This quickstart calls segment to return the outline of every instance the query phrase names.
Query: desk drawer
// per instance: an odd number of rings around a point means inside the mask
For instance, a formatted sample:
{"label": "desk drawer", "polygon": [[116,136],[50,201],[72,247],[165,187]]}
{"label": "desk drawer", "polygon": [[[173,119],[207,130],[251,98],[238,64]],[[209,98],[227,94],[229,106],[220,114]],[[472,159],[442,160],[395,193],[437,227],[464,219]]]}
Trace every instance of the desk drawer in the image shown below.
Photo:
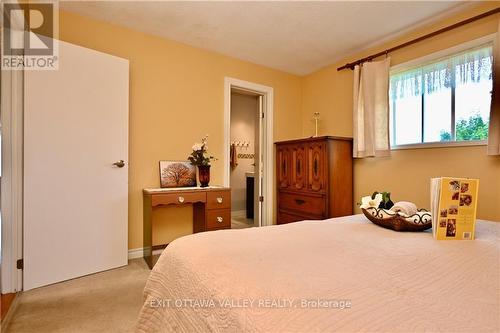
{"label": "desk drawer", "polygon": [[210,209],[223,209],[230,208],[231,204],[231,194],[230,190],[227,190],[223,191],[208,191],[207,194],[207,208]]}
{"label": "desk drawer", "polygon": [[324,216],[326,207],[325,200],[323,196],[309,196],[301,194],[289,193],[281,192],[279,195],[279,208],[292,211],[295,211],[303,215],[309,216],[311,215],[319,217]]}
{"label": "desk drawer", "polygon": [[229,209],[215,209],[213,210],[207,210],[207,214],[206,225],[207,229],[211,230],[218,229],[225,229],[231,227],[231,213]]}
{"label": "desk drawer", "polygon": [[194,203],[199,202],[206,202],[206,193],[188,192],[183,193],[171,193],[159,194],[152,196],[152,205],[153,207],[161,205],[168,205],[173,204],[177,205]]}

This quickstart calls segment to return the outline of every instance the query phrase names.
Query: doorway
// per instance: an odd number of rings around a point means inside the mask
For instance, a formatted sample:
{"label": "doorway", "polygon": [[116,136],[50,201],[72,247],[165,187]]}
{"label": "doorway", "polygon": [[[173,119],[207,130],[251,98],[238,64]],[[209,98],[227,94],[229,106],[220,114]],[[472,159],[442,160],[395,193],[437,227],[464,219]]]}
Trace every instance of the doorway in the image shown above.
{"label": "doorway", "polygon": [[273,140],[272,136],[273,88],[231,78],[225,78],[225,128],[224,143],[225,147],[224,164],[224,185],[230,187],[232,191],[232,228],[244,228],[271,225],[273,213],[272,209],[273,179]]}
{"label": "doorway", "polygon": [[231,229],[238,229],[259,226],[260,213],[257,203],[259,199],[258,191],[254,191],[260,186],[260,179],[255,176],[255,170],[258,169],[258,159],[260,148],[259,141],[260,131],[260,102],[261,95],[233,88],[231,92],[230,144],[230,176],[231,198]]}

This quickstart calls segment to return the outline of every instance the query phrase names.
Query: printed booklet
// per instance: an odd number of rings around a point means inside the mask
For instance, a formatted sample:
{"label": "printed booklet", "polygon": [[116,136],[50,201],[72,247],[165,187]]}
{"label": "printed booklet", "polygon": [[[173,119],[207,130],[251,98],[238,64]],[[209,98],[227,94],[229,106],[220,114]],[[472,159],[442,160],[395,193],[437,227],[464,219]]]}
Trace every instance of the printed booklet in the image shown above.
{"label": "printed booklet", "polygon": [[439,240],[470,240],[474,239],[478,193],[479,179],[443,177],[441,178],[431,178],[431,206],[433,237]]}

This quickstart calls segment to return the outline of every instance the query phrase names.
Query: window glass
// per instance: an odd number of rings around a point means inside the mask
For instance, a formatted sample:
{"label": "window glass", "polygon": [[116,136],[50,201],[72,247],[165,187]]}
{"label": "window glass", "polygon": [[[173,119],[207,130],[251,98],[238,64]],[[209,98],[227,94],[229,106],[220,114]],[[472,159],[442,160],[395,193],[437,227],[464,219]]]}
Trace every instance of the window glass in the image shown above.
{"label": "window glass", "polygon": [[457,84],[455,95],[456,100],[455,111],[456,141],[472,140],[487,140],[489,115],[491,103],[492,80],[479,82],[470,82],[461,84]]}
{"label": "window glass", "polygon": [[483,140],[487,139],[492,86],[492,45],[491,43],[457,53],[401,71],[391,72],[390,83],[390,117],[391,145],[399,145],[420,143],[477,140]]}
{"label": "window glass", "polygon": [[394,130],[393,144],[395,145],[412,144],[410,143],[420,142],[422,130],[421,96],[407,96],[406,97],[397,99],[395,102],[395,116],[393,117],[395,120],[395,125],[393,122],[392,127]]}
{"label": "window glass", "polygon": [[451,88],[445,88],[428,94],[424,94],[424,138],[423,142],[428,142],[447,141],[451,140],[452,114],[451,111]]}

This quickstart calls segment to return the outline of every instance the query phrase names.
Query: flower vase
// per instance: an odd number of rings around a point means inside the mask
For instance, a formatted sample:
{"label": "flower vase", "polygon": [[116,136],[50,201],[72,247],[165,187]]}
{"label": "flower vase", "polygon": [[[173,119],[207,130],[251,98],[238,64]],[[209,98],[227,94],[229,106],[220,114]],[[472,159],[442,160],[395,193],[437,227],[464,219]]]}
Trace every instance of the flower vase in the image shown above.
{"label": "flower vase", "polygon": [[210,179],[210,165],[201,165],[199,166],[198,167],[199,176],[200,186],[202,187],[206,187],[209,185]]}

